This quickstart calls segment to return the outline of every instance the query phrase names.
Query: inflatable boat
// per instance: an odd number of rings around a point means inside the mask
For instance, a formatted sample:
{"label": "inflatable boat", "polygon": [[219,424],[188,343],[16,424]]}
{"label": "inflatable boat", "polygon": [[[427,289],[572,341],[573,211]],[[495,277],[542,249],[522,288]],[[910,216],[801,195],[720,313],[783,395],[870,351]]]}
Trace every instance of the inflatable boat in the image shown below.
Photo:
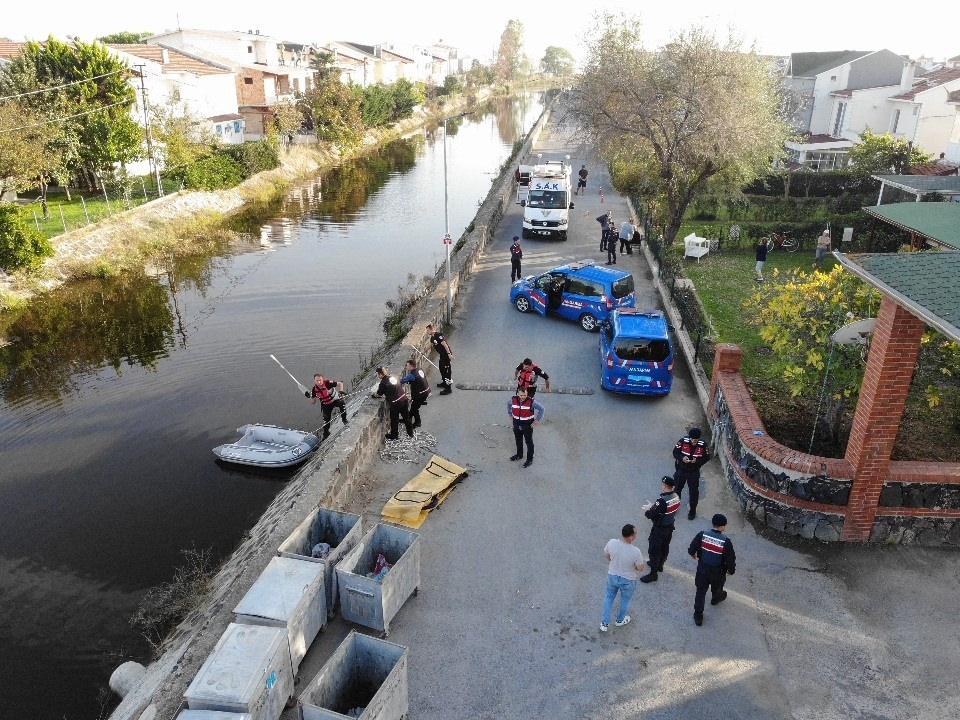
{"label": "inflatable boat", "polygon": [[220,460],[243,465],[278,468],[291,466],[304,461],[316,450],[321,442],[316,435],[302,431],[261,424],[249,424],[236,429],[243,436],[234,443],[221,445],[214,448],[213,452]]}

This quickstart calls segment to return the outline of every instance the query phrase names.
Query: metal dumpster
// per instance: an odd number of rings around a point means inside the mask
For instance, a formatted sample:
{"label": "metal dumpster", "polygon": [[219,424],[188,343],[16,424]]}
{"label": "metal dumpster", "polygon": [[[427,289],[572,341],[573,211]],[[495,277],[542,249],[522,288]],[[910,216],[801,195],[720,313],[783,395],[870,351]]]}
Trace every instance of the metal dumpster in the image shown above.
{"label": "metal dumpster", "polygon": [[284,557],[274,557],[268,564],[258,579],[234,609],[235,621],[241,624],[280,627],[287,631],[293,675],[297,673],[300,663],[320,630],[325,626],[327,618],[324,585],[324,568],[316,563]]}
{"label": "metal dumpster", "polygon": [[245,625],[230,623],[184,694],[190,710],[216,710],[238,713],[249,713],[250,720],[278,720],[293,692],[293,679],[286,631],[280,628]]}
{"label": "metal dumpster", "polygon": [[[278,555],[282,557],[290,557],[322,564],[325,571],[326,605],[328,616],[333,616],[338,599],[337,581],[334,569],[338,562],[357,544],[361,536],[361,519],[359,515],[318,507],[288,536],[278,549]],[[324,559],[311,557],[311,549],[321,541],[333,546],[330,554]]]}
{"label": "metal dumpster", "polygon": [[[352,631],[301,694],[300,701],[302,720],[335,720],[347,717],[365,720],[401,720],[408,711],[407,648]],[[360,715],[356,714],[356,708],[364,708]],[[353,709],[355,714],[348,714]]]}
{"label": "metal dumpster", "polygon": [[[378,524],[367,532],[356,546],[336,566],[342,615],[345,620],[381,631],[386,638],[389,633],[389,624],[410,595],[417,592],[420,580],[420,550],[418,534],[392,525]],[[367,576],[381,552],[392,566],[380,582]]]}
{"label": "metal dumpster", "polygon": [[244,713],[234,713],[218,711],[198,710],[185,710],[177,716],[177,720],[251,720],[251,715]]}

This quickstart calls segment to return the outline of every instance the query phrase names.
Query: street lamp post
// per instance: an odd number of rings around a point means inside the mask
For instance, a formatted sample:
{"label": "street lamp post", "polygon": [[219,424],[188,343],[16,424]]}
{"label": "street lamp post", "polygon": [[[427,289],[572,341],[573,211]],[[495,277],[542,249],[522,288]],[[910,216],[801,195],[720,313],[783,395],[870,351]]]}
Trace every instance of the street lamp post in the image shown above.
{"label": "street lamp post", "polygon": [[446,280],[447,284],[446,303],[446,319],[448,325],[452,320],[452,292],[451,269],[451,248],[452,240],[450,236],[449,217],[448,191],[447,172],[447,118],[444,118],[443,153],[444,181],[444,210],[445,230],[444,241],[446,256]]}

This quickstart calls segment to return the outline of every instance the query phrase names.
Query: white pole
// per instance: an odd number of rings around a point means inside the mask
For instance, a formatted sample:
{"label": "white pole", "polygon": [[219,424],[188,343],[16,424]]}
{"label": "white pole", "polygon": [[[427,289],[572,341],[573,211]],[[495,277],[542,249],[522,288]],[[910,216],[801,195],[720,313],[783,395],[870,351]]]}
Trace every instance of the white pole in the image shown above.
{"label": "white pole", "polygon": [[444,169],[444,201],[445,229],[446,271],[447,288],[446,301],[446,317],[448,325],[452,320],[452,299],[451,266],[450,258],[451,250],[449,219],[448,196],[447,169],[447,120],[445,117],[444,122],[443,153]]}

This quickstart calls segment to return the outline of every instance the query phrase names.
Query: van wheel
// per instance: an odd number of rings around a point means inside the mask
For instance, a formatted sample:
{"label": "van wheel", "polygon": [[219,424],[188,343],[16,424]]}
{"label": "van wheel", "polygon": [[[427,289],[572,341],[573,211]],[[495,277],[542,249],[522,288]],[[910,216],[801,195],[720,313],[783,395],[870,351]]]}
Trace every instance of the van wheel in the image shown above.
{"label": "van wheel", "polygon": [[564,241],[568,240],[567,239],[567,231],[560,231],[559,234],[559,240]]}
{"label": "van wheel", "polygon": [[518,311],[522,313],[527,313],[530,309],[530,302],[526,296],[521,295],[516,298],[515,302],[515,306]]}
{"label": "van wheel", "polygon": [[590,332],[596,331],[598,327],[598,323],[595,317],[589,313],[585,313],[579,317],[579,321],[583,330]]}
{"label": "van wheel", "polygon": [[522,230],[521,236],[522,234],[522,239],[528,239],[531,237],[530,232],[528,229],[524,228]]}

